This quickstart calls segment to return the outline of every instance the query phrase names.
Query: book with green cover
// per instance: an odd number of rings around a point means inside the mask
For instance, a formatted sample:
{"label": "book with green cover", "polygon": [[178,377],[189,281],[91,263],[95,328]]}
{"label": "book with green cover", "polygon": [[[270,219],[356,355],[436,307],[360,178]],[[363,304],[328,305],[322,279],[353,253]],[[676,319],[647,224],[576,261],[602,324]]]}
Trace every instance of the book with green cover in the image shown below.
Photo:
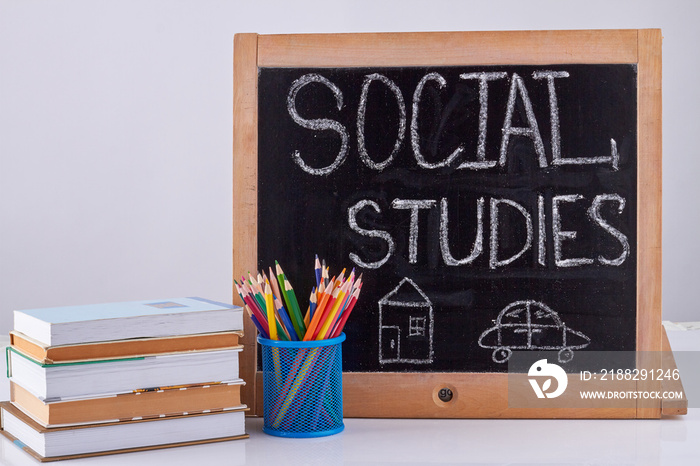
{"label": "book with green cover", "polygon": [[222,350],[167,354],[127,359],[107,360],[53,364],[42,364],[14,348],[10,347],[7,352],[8,374],[11,381],[21,386],[39,399],[46,402],[77,398],[103,396],[159,387],[233,381],[239,379],[239,353],[241,348]]}

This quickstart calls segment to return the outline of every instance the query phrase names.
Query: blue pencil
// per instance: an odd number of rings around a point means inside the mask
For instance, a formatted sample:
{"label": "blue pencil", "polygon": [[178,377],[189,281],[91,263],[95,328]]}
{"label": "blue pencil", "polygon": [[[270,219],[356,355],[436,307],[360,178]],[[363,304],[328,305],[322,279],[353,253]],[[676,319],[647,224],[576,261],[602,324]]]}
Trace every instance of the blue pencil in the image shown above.
{"label": "blue pencil", "polygon": [[321,264],[319,260],[318,255],[316,255],[315,258],[315,267],[316,287],[320,287],[321,280],[322,276]]}
{"label": "blue pencil", "polygon": [[249,316],[263,338],[269,339],[269,337],[267,333],[263,328],[256,318],[251,312]]}
{"label": "blue pencil", "polygon": [[274,306],[283,322],[284,326],[291,337],[292,341],[300,341],[293,326],[290,318],[284,307],[280,301],[274,296]]}
{"label": "blue pencil", "polygon": [[314,314],[317,307],[316,289],[315,287],[312,291],[309,302],[309,320],[313,319]]}

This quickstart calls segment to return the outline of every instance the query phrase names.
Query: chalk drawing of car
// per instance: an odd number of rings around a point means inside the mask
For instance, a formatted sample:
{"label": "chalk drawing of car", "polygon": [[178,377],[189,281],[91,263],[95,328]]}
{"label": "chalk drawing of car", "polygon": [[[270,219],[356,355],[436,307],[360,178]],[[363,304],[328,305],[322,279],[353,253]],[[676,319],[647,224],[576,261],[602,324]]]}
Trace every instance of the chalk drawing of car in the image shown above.
{"label": "chalk drawing of car", "polygon": [[567,327],[556,312],[543,303],[532,300],[524,300],[511,303],[499,313],[494,326],[481,333],[478,343],[482,348],[493,349],[492,360],[498,363],[505,363],[511,356],[513,350],[558,350],[558,359],[561,364],[573,360],[575,350],[583,349],[590,344],[590,338],[582,333]]}

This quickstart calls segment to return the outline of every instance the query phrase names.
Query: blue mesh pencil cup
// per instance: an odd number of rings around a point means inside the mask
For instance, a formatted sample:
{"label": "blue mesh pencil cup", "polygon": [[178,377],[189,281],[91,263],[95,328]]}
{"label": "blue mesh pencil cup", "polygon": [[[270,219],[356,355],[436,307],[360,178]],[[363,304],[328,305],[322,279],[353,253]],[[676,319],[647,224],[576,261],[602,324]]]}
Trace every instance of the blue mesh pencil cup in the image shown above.
{"label": "blue mesh pencil cup", "polygon": [[344,428],[342,398],[342,343],[345,339],[345,334],[341,333],[338,337],[324,340],[306,341],[289,341],[271,340],[258,336],[258,342],[261,346],[262,355],[264,408],[264,422],[263,431],[271,435],[298,438],[327,436],[341,432]]}

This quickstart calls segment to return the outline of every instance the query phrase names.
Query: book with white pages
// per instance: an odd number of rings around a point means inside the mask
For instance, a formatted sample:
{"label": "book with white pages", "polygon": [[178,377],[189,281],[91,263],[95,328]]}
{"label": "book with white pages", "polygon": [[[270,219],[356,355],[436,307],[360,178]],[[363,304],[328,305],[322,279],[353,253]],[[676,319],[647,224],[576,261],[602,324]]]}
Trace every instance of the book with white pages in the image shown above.
{"label": "book with white pages", "polygon": [[167,387],[237,380],[239,376],[239,358],[240,348],[215,351],[179,353],[124,359],[55,364],[41,364],[11,346],[7,348],[8,375],[11,381],[19,385],[42,401],[63,400],[107,395],[130,392],[137,389],[152,389],[156,387]]}
{"label": "book with white pages", "polygon": [[245,408],[232,409],[198,414],[186,414],[170,417],[135,420],[48,429],[41,426],[10,403],[3,401],[0,405],[0,434],[11,440],[13,444],[42,462],[147,450],[197,444],[217,442],[247,438],[245,431],[244,416]]}
{"label": "book with white pages", "polygon": [[14,330],[23,334],[47,346],[54,346],[142,338],[148,338],[243,330],[242,307],[220,303],[202,298],[194,297],[70,306],[53,307],[14,311]]}
{"label": "book with white pages", "polygon": [[225,409],[245,407],[241,401],[241,388],[244,384],[244,380],[239,380],[183,386],[165,387],[100,396],[44,402],[16,383],[10,382],[10,402],[24,413],[45,428],[51,428],[148,418],[208,412]]}

